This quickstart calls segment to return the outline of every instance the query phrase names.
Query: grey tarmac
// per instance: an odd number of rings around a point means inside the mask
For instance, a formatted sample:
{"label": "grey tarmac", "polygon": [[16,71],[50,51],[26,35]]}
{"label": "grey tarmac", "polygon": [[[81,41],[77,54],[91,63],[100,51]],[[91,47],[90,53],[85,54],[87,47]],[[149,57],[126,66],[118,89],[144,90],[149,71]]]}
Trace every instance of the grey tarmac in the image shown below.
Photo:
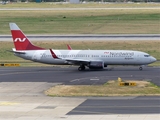
{"label": "grey tarmac", "polygon": [[[160,97],[154,96],[141,96],[139,97],[132,98],[128,97],[123,97],[123,99],[118,98],[118,96],[115,100],[114,97],[106,97],[106,99],[98,99],[98,100],[93,98],[89,98],[84,102],[78,106],[70,112],[67,114],[70,115],[93,114],[129,114],[160,114]],[[108,99],[109,98],[111,99]]]}
{"label": "grey tarmac", "polygon": [[106,82],[111,79],[117,79],[117,77],[121,77],[122,79],[145,80],[149,80],[153,82],[158,85],[160,85],[159,81],[160,79],[160,67],[145,67],[143,71],[139,71],[138,67],[126,66],[115,66],[115,68],[111,67],[107,69],[103,70],[95,71],[87,70],[82,72],[77,70],[77,67],[67,66],[61,67],[56,66],[52,67],[6,67],[0,67],[0,120],[5,120],[3,119],[11,120],[15,119],[22,120],[26,120],[30,119],[37,120],[43,119],[52,120],[59,120],[63,119],[68,120],[76,120],[74,119],[83,120],[89,120],[93,119],[98,120],[104,120],[108,119],[115,120],[133,120],[137,119],[150,120],[159,120],[160,116],[160,96],[144,96],[132,97],[128,96],[124,97],[52,97],[46,96],[43,92],[49,88],[58,84],[71,84],[76,85],[89,84],[102,84]]}
{"label": "grey tarmac", "polygon": [[[32,41],[42,41],[46,40],[51,41],[75,41],[79,40],[83,41],[81,40],[89,41],[102,40],[106,41],[115,40],[128,40],[126,41],[131,40],[160,40],[160,34],[118,34],[120,35],[112,34],[79,34],[75,35],[71,34],[67,34],[63,35],[27,35],[28,38]],[[0,35],[0,41],[12,41],[12,39],[11,35]]]}
{"label": "grey tarmac", "polygon": [[103,84],[109,80],[115,80],[119,77],[120,77],[124,80],[145,80],[150,81],[159,86],[160,86],[160,67],[147,67],[147,66],[141,71],[139,71],[139,67],[137,66],[110,66],[106,69],[102,70],[92,70],[86,69],[85,71],[81,71],[81,72],[77,70],[78,66],[60,66],[62,67],[56,66],[52,66],[54,67],[29,67],[7,68],[1,67],[0,70],[0,82],[51,82],[49,83],[59,82],[63,84],[76,85],[88,85],[99,84]]}

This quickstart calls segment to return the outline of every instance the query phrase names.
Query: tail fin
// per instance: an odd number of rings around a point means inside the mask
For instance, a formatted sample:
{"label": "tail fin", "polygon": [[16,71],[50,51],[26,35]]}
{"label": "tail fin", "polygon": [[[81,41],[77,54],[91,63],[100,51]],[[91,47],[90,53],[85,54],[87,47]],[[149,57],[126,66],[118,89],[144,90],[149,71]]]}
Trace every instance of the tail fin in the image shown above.
{"label": "tail fin", "polygon": [[41,48],[33,45],[25,35],[15,23],[9,23],[10,28],[12,35],[13,40],[15,48],[17,49],[15,50],[42,50],[45,48]]}

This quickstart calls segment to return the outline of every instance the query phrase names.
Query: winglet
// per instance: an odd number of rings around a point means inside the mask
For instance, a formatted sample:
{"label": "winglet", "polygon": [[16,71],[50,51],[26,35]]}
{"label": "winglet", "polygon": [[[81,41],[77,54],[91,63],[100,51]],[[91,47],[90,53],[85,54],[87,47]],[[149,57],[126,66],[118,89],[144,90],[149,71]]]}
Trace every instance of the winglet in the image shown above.
{"label": "winglet", "polygon": [[55,59],[59,59],[56,54],[51,50],[53,49],[49,49],[53,58]]}
{"label": "winglet", "polygon": [[13,40],[16,50],[43,50],[44,48],[39,47],[32,44],[29,40],[21,30],[15,23],[9,23],[10,28]]}
{"label": "winglet", "polygon": [[68,50],[72,50],[71,46],[68,44],[67,43]]}

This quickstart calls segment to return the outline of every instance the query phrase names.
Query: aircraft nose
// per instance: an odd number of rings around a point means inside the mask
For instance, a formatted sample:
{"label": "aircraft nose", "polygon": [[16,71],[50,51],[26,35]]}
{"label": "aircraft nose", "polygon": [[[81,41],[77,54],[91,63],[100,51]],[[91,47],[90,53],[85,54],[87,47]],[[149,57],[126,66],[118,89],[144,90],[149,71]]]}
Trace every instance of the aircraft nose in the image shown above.
{"label": "aircraft nose", "polygon": [[151,59],[152,63],[153,62],[157,61],[157,59],[153,57]]}

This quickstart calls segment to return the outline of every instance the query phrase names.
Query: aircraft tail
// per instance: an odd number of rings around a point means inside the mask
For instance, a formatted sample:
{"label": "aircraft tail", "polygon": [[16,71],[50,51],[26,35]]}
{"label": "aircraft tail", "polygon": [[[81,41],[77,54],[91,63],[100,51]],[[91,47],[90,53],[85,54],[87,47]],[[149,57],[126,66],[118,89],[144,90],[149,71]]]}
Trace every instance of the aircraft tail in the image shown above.
{"label": "aircraft tail", "polygon": [[34,45],[33,45],[25,35],[15,23],[9,23],[10,28],[14,44],[16,50],[42,50],[45,49]]}

